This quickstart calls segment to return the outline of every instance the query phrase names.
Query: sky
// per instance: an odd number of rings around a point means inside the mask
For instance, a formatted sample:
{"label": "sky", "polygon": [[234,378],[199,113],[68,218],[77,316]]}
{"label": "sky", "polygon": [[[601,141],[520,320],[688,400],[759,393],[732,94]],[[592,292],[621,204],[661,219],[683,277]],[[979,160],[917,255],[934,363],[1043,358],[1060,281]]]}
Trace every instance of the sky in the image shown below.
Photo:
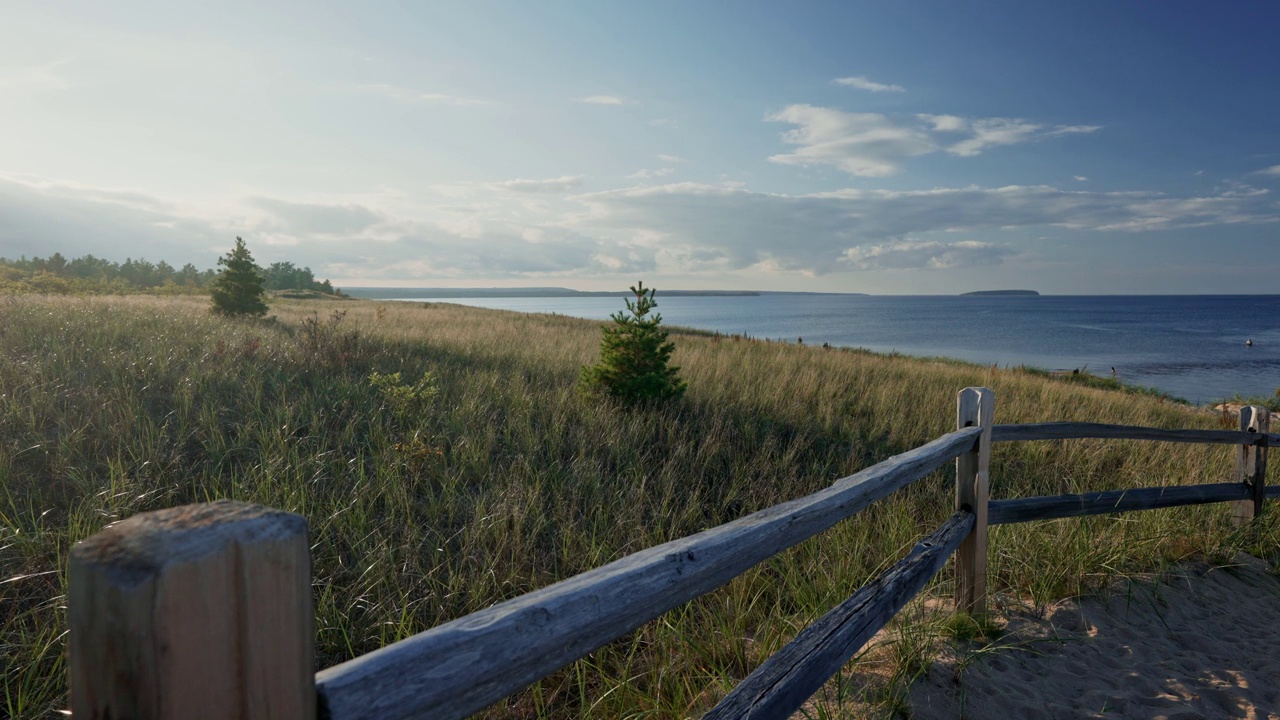
{"label": "sky", "polygon": [[466,287],[543,286],[619,290],[639,280],[660,289],[745,289],[923,295],[1021,287],[1049,294],[1278,293],[1280,281],[1280,4],[1269,2],[961,3],[949,2],[360,2],[8,2],[0,7],[0,256],[131,257],[211,268],[241,235],[260,263],[291,260],[342,286]]}

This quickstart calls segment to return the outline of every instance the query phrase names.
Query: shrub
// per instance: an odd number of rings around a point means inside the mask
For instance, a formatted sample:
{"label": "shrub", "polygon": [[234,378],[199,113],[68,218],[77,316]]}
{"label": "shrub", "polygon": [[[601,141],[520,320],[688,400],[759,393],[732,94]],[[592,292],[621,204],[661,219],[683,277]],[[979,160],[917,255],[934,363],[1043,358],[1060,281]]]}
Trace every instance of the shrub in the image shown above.
{"label": "shrub", "polygon": [[313,311],[311,316],[302,319],[298,336],[298,342],[304,358],[311,365],[332,368],[344,368],[356,364],[365,357],[360,331],[356,329],[344,330],[343,323],[347,314],[346,310],[333,310],[327,321],[320,320],[319,314]]}
{"label": "shrub", "polygon": [[628,403],[650,400],[667,400],[681,397],[687,384],[677,376],[679,368],[668,364],[675,345],[667,341],[668,333],[660,327],[661,314],[649,314],[657,305],[653,288],[645,289],[641,282],[630,288],[636,299],[626,299],[626,312],[620,311],[611,316],[614,325],[604,327],[601,345],[601,359],[596,365],[583,368],[580,383],[584,390],[604,393]]}
{"label": "shrub", "polygon": [[238,316],[242,315],[257,316],[265,315],[268,309],[264,299],[263,277],[259,274],[249,251],[241,238],[237,236],[235,247],[224,257],[218,259],[218,265],[223,266],[212,286],[212,311],[217,314],[227,316]]}

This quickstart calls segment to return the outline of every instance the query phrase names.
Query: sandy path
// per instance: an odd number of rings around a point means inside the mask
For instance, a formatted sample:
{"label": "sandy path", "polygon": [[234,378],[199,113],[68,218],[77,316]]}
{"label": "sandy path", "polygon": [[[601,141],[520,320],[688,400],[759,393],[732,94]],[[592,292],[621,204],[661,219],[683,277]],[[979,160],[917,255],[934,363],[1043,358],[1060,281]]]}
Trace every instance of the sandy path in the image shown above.
{"label": "sandy path", "polygon": [[1028,612],[1011,612],[1005,634],[985,649],[973,643],[967,650],[944,655],[913,688],[910,697],[915,720],[989,720],[1092,718],[1162,718],[1182,720],[1229,718],[1280,718],[1280,579],[1256,558],[1241,557],[1232,567],[1184,566],[1158,582],[1129,582],[1108,597],[1058,603],[1040,617]]}

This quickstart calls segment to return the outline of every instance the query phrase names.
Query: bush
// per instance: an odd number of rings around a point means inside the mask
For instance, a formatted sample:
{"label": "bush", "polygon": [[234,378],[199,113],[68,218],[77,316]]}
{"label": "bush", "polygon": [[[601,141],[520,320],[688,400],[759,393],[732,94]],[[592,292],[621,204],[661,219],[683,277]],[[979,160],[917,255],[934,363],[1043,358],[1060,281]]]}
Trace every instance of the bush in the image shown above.
{"label": "bush", "polygon": [[259,273],[249,251],[241,238],[237,236],[235,247],[224,257],[218,259],[218,265],[223,266],[213,284],[212,291],[212,311],[217,314],[227,316],[238,316],[242,315],[257,316],[265,315],[268,309],[264,299],[263,277]]}
{"label": "bush", "polygon": [[626,299],[626,312],[619,311],[611,316],[615,326],[603,328],[600,363],[583,368],[580,383],[584,390],[604,393],[628,403],[650,400],[668,400],[680,397],[686,389],[686,383],[677,376],[679,368],[668,364],[675,345],[667,341],[668,333],[660,327],[661,314],[648,315],[656,305],[653,289],[645,289],[642,282],[630,288],[636,299]]}

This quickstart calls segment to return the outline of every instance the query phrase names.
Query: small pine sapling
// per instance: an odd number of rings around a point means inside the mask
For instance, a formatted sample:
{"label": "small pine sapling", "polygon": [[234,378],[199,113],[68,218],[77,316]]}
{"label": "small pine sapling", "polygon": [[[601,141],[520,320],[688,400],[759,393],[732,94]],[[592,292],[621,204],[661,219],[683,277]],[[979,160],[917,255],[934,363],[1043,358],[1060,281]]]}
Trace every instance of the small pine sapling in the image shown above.
{"label": "small pine sapling", "polygon": [[259,272],[249,251],[241,238],[237,236],[235,247],[223,257],[218,259],[218,263],[222,268],[214,281],[211,289],[213,313],[226,316],[264,316],[268,309],[264,299],[264,278]]}
{"label": "small pine sapling", "polygon": [[598,364],[582,368],[580,386],[588,392],[601,392],[627,403],[634,403],[649,400],[663,401],[679,398],[686,390],[686,383],[677,376],[679,368],[669,365],[674,343],[668,342],[668,333],[661,328],[661,314],[649,314],[657,305],[653,288],[645,289],[642,282],[630,288],[635,298],[626,300],[626,312],[620,311],[610,316],[614,325],[604,327],[601,345],[601,357]]}

